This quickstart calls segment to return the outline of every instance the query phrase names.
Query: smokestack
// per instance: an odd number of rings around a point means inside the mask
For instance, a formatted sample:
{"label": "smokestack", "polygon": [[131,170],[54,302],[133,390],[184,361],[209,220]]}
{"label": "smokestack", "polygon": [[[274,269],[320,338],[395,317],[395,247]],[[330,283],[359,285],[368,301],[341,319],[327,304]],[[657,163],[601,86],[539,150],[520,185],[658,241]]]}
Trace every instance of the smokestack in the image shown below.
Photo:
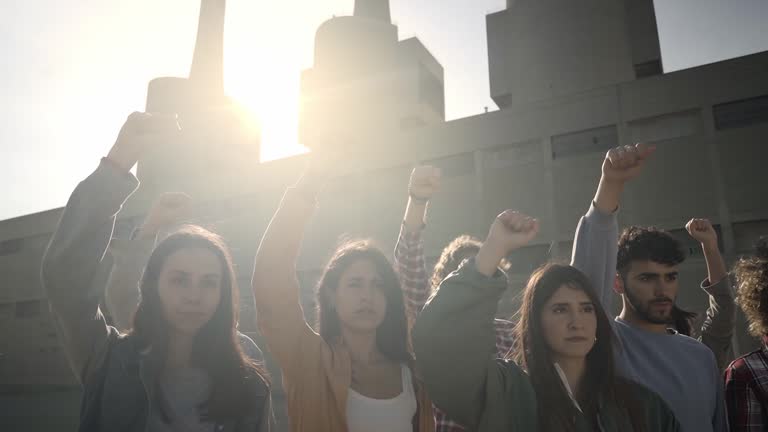
{"label": "smokestack", "polygon": [[354,8],[354,16],[362,17],[372,19],[383,21],[391,24],[391,17],[389,1],[387,0],[356,0]]}
{"label": "smokestack", "polygon": [[223,76],[223,54],[225,14],[226,0],[201,0],[198,29],[192,64],[189,78],[194,89],[207,95],[223,97],[224,93]]}

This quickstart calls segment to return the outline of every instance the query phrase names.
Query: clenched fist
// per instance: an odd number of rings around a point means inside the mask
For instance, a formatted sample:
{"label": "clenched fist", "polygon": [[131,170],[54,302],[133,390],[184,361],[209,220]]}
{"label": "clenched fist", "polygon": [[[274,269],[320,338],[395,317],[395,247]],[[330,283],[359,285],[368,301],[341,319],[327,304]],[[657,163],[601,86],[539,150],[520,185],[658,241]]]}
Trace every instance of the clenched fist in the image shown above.
{"label": "clenched fist", "polygon": [[424,165],[415,167],[411,174],[408,188],[409,196],[418,201],[427,201],[431,199],[435,193],[439,190],[441,181],[441,172],[439,168]]}
{"label": "clenched fist", "polygon": [[165,193],[155,202],[150,210],[140,231],[149,235],[154,235],[160,230],[165,229],[180,222],[188,216],[191,202],[191,198],[183,193],[172,192]]}
{"label": "clenched fist", "polygon": [[497,216],[490,229],[486,242],[491,247],[501,253],[505,256],[512,251],[528,244],[537,235],[539,228],[539,222],[535,219],[518,212],[511,210],[506,210]]}
{"label": "clenched fist", "polygon": [[709,220],[694,218],[689,221],[686,225],[686,229],[691,236],[693,238],[704,246],[716,247],[718,241],[717,234]]}
{"label": "clenched fist", "polygon": [[127,171],[133,167],[146,149],[151,146],[160,145],[179,131],[177,119],[175,115],[134,112],[129,116],[119,132],[118,138],[107,156],[109,160]]}
{"label": "clenched fist", "polygon": [[655,146],[650,146],[641,143],[641,144],[621,146],[611,149],[607,153],[602,166],[602,175],[605,180],[618,183],[623,183],[636,177],[642,170],[647,158],[651,156],[655,150]]}

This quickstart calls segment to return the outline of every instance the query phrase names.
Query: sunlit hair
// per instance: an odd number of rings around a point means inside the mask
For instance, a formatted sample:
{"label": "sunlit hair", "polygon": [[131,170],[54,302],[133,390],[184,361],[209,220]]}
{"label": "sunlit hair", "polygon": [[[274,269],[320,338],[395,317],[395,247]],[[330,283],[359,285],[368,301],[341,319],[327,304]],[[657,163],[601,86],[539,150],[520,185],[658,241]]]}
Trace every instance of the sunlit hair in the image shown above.
{"label": "sunlit hair", "polygon": [[575,396],[585,415],[590,418],[596,418],[599,400],[616,400],[620,407],[627,410],[634,430],[645,430],[641,412],[628,384],[615,376],[612,330],[610,322],[586,275],[574,267],[561,264],[546,264],[533,272],[524,290],[519,319],[516,327],[515,342],[512,358],[527,371],[536,392],[540,431],[575,431],[572,420],[578,411],[568,396],[555,369],[550,347],[547,343],[542,325],[542,316],[546,302],[563,286],[584,292],[593,304],[597,322],[595,344],[586,357],[586,373]]}
{"label": "sunlit hair", "polygon": [[238,290],[231,257],[221,237],[201,227],[190,225],[183,227],[160,242],[152,252],[140,283],[141,300],[135,315],[130,337],[135,338],[140,349],[150,348],[156,362],[162,365],[168,344],[169,325],[165,319],[158,289],[160,275],[169,256],[182,249],[203,249],[214,254],[222,267],[221,297],[217,308],[210,320],[200,329],[195,337],[192,353],[192,363],[206,371],[212,382],[211,396],[205,406],[200,407],[201,418],[221,421],[239,417],[254,409],[256,402],[252,389],[270,385],[264,368],[247,357],[242,351],[237,330],[238,300]]}
{"label": "sunlit hair", "polygon": [[737,302],[744,312],[749,324],[749,330],[752,335],[761,338],[768,335],[768,257],[755,256],[740,259],[733,268],[737,286]]}
{"label": "sunlit hair", "polygon": [[341,323],[337,313],[332,305],[331,300],[339,285],[342,275],[352,264],[364,260],[373,264],[382,282],[383,291],[386,301],[386,311],[384,319],[376,330],[376,341],[379,351],[390,360],[398,362],[411,362],[411,357],[408,324],[406,316],[404,302],[399,280],[391,264],[382,251],[366,240],[348,241],[337,249],[327,265],[318,283],[317,292],[319,334],[329,344],[336,344],[341,336]]}
{"label": "sunlit hair", "polygon": [[617,259],[617,269],[622,277],[626,276],[633,261],[650,261],[669,266],[678,265],[685,260],[686,256],[681,244],[669,233],[654,227],[645,227],[633,226],[624,230],[619,239]]}
{"label": "sunlit hair", "polygon": [[[430,287],[431,291],[437,290],[440,284],[448,275],[457,270],[464,260],[472,257],[478,253],[482,245],[482,241],[476,237],[464,234],[451,241],[443,250],[434,268],[430,281]],[[503,270],[507,270],[509,266],[509,262],[504,258],[499,266]]]}

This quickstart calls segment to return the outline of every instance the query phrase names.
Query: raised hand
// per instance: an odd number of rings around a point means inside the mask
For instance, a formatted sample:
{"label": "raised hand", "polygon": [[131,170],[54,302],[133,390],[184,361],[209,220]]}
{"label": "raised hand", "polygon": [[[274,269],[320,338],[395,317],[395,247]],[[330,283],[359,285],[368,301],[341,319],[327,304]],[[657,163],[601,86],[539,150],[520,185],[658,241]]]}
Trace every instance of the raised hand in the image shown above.
{"label": "raised hand", "polygon": [[717,246],[718,239],[717,234],[709,220],[705,219],[693,218],[686,225],[686,229],[691,236],[693,238],[704,246],[715,247]]}
{"label": "raised hand", "polygon": [[408,189],[409,197],[415,201],[428,202],[439,189],[441,182],[441,173],[440,168],[424,165],[415,167],[411,174]]}
{"label": "raised hand", "polygon": [[142,235],[152,236],[156,235],[159,231],[165,229],[178,223],[188,216],[192,199],[186,194],[178,192],[169,192],[162,195],[156,200],[149,211],[140,231]]}
{"label": "raised hand", "polygon": [[133,167],[146,149],[151,146],[160,145],[179,131],[177,119],[175,115],[134,112],[127,119],[120,131],[117,139],[107,157],[111,162],[128,171]]}
{"label": "raised hand", "polygon": [[539,233],[539,221],[513,210],[506,210],[497,216],[490,229],[487,237],[476,259],[476,264],[479,271],[487,275],[493,275],[502,258],[506,257],[509,253],[530,243],[533,238]]}
{"label": "raised hand", "polygon": [[655,146],[650,146],[640,143],[633,145],[619,146],[608,151],[602,165],[602,175],[605,180],[623,183],[636,177],[642,170],[646,161],[655,151]]}
{"label": "raised hand", "polygon": [[618,208],[620,197],[626,182],[638,176],[644,167],[647,160],[655,151],[655,146],[649,146],[645,144],[632,145],[616,147],[608,151],[602,165],[602,176],[594,200],[597,209],[604,213],[612,213]]}

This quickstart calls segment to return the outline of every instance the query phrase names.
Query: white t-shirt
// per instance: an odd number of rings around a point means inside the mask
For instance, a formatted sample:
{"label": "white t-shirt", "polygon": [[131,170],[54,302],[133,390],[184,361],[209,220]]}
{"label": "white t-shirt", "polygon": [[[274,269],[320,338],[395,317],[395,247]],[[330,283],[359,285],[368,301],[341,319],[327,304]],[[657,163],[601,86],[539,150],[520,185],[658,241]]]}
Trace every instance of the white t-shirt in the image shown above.
{"label": "white t-shirt", "polygon": [[375,399],[364,396],[350,388],[347,404],[347,420],[349,432],[413,432],[413,419],[417,409],[417,403],[410,370],[407,366],[401,365],[402,394],[390,399]]}

